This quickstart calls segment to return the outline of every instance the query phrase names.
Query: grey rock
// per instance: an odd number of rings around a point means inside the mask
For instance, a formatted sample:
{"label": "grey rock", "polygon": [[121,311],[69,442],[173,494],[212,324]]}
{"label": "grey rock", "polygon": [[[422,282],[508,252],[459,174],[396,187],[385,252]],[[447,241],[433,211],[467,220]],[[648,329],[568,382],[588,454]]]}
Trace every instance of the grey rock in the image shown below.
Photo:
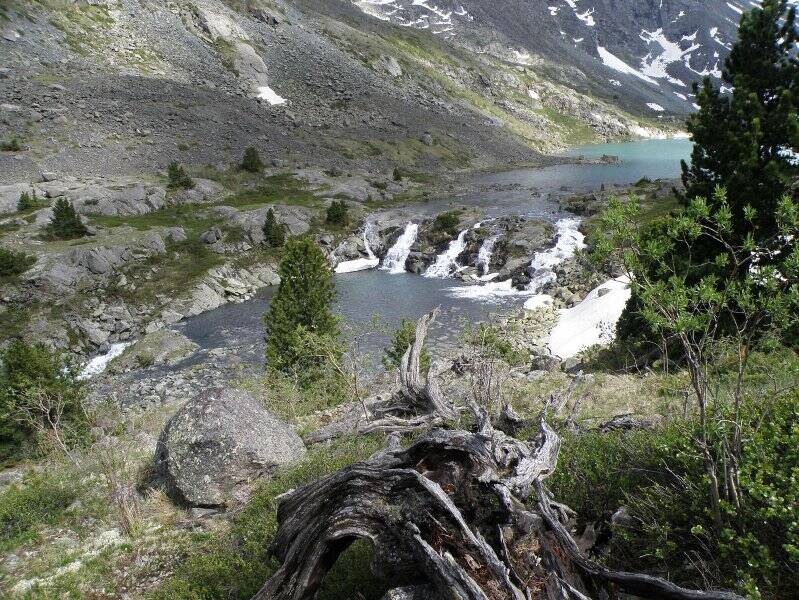
{"label": "grey rock", "polygon": [[196,507],[219,507],[225,505],[237,486],[274,473],[278,467],[296,462],[305,455],[306,450],[301,440],[291,427],[270,413],[250,395],[236,390],[216,388],[201,393],[188,402],[169,420],[158,441],[154,464],[156,480],[177,501]]}
{"label": "grey rock", "polygon": [[[147,334],[127,349],[109,365],[109,371],[115,373],[126,372],[147,365],[173,365],[194,354],[198,350],[198,345],[179,332],[166,329],[159,329]],[[131,327],[122,321],[117,321],[117,328],[120,332]]]}
{"label": "grey rock", "polygon": [[207,231],[202,233],[200,236],[201,241],[209,245],[214,244],[222,239],[222,233],[219,227],[214,227]]}
{"label": "grey rock", "polygon": [[177,243],[182,242],[187,240],[187,236],[184,229],[181,227],[170,227],[165,230],[165,234],[168,239],[172,241]]}
{"label": "grey rock", "polygon": [[422,586],[411,586],[391,589],[383,596],[381,600],[438,600],[440,597],[431,586],[424,585]]}

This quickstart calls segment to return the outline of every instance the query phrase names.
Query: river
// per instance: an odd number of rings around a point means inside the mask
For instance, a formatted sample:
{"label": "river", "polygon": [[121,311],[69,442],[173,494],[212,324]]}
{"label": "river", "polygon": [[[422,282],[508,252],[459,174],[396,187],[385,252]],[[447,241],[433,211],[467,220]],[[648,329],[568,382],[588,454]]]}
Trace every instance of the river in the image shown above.
{"label": "river", "polygon": [[[549,192],[563,188],[578,191],[598,188],[602,185],[627,185],[645,177],[652,179],[678,177],[680,172],[679,160],[689,156],[691,145],[688,140],[649,140],[636,142],[587,146],[574,149],[569,154],[573,156],[598,157],[604,154],[619,156],[621,164],[569,164],[485,174],[476,177],[474,189],[482,191],[458,196],[454,202],[480,207],[489,216],[518,214],[555,221],[565,215],[545,199]],[[424,277],[405,273],[390,273],[381,269],[335,275],[338,298],[334,310],[341,316],[344,328],[366,326],[377,314],[385,331],[370,338],[365,349],[375,351],[385,345],[388,334],[403,318],[414,319],[440,305],[443,311],[438,323],[431,331],[431,342],[435,348],[458,344],[457,333],[463,323],[475,324],[488,319],[492,314],[517,309],[525,300],[524,296],[495,294],[475,295],[459,280]],[[276,289],[270,288],[261,291],[255,298],[241,304],[230,304],[186,320],[179,327],[186,335],[206,350],[235,346],[241,349],[240,358],[247,362],[261,362],[263,358],[263,316]]]}

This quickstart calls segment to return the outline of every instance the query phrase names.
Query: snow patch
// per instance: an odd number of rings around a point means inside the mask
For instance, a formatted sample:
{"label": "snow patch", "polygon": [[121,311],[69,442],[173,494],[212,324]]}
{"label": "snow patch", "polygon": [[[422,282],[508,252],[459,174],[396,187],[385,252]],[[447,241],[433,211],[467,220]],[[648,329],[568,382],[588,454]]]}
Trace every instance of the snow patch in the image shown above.
{"label": "snow patch", "polygon": [[262,86],[258,88],[258,93],[257,98],[267,101],[271,105],[281,105],[286,103],[286,99],[278,95],[271,87],[267,86]]}
{"label": "snow patch", "polygon": [[629,279],[624,276],[608,281],[591,291],[581,303],[570,309],[560,310],[558,322],[550,334],[549,349],[552,354],[564,360],[574,356],[591,346],[611,342],[615,334],[615,327],[631,295]]}

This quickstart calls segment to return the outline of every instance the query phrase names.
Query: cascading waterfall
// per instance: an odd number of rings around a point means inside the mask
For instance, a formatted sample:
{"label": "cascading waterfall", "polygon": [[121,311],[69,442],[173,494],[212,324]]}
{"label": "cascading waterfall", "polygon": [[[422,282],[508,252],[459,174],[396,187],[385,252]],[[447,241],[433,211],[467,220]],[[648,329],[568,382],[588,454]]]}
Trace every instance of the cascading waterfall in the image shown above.
{"label": "cascading waterfall", "polygon": [[374,223],[366,221],[363,232],[363,243],[367,254],[367,258],[360,258],[348,261],[344,261],[338,264],[335,269],[335,273],[347,273],[372,269],[379,265],[379,260],[374,253],[369,242],[369,236],[373,231],[375,227]]}
{"label": "cascading waterfall", "polygon": [[500,236],[498,234],[485,239],[478,252],[477,262],[478,272],[481,277],[485,277],[489,274],[491,258],[493,254],[493,250],[496,243]]}
{"label": "cascading waterfall", "polygon": [[449,276],[458,269],[457,258],[466,248],[465,236],[469,230],[464,230],[459,233],[457,238],[451,241],[446,251],[437,257],[436,262],[427,269],[423,275],[424,277],[437,278],[444,278]]}
{"label": "cascading waterfall", "polygon": [[527,288],[536,294],[546,285],[556,280],[556,276],[553,270],[557,265],[561,264],[574,255],[576,251],[585,247],[584,236],[579,230],[580,218],[564,218],[556,221],[557,241],[554,247],[535,254],[530,266],[533,271],[532,281]]}
{"label": "cascading waterfall", "polygon": [[120,342],[111,345],[106,353],[102,355],[96,356],[89,360],[83,367],[78,376],[78,380],[86,380],[103,372],[111,361],[122,354],[126,348],[132,344],[132,342]]}
{"label": "cascading waterfall", "polygon": [[413,244],[416,240],[418,233],[419,225],[410,221],[406,226],[402,234],[397,240],[395,244],[390,248],[384,260],[381,268],[393,274],[403,273],[407,272],[405,266]]}

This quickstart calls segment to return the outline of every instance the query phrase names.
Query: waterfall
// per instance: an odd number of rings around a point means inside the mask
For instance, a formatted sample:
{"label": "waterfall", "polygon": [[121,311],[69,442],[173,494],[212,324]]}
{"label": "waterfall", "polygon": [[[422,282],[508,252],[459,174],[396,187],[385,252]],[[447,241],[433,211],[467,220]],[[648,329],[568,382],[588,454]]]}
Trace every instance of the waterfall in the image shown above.
{"label": "waterfall", "polygon": [[461,231],[456,239],[451,241],[446,251],[437,257],[436,262],[426,270],[423,276],[441,278],[447,277],[458,269],[457,258],[466,248],[466,244],[465,237],[468,230]]}
{"label": "waterfall", "polygon": [[378,266],[379,260],[374,253],[369,242],[369,233],[374,229],[374,224],[366,220],[362,236],[367,258],[360,258],[352,260],[340,262],[335,268],[335,273],[348,273],[372,269]]}
{"label": "waterfall", "polygon": [[78,376],[78,380],[85,380],[90,378],[103,372],[111,361],[122,354],[126,348],[132,344],[132,342],[119,342],[111,345],[106,353],[102,355],[96,356],[89,360],[83,367]]}
{"label": "waterfall", "polygon": [[481,277],[486,277],[489,273],[491,260],[495,244],[500,237],[498,234],[485,239],[479,250],[477,261],[478,272]]}
{"label": "waterfall", "polygon": [[578,229],[581,220],[577,218],[564,218],[556,221],[557,241],[554,247],[535,254],[530,266],[533,270],[532,280],[527,289],[537,293],[546,285],[555,281],[556,276],[553,270],[556,266],[573,256],[577,250],[585,247],[584,236]]}
{"label": "waterfall", "polygon": [[382,269],[386,270],[393,274],[406,272],[405,265],[411,250],[411,247],[416,240],[418,232],[419,225],[410,221],[406,226],[402,234],[388,252],[383,262]]}

